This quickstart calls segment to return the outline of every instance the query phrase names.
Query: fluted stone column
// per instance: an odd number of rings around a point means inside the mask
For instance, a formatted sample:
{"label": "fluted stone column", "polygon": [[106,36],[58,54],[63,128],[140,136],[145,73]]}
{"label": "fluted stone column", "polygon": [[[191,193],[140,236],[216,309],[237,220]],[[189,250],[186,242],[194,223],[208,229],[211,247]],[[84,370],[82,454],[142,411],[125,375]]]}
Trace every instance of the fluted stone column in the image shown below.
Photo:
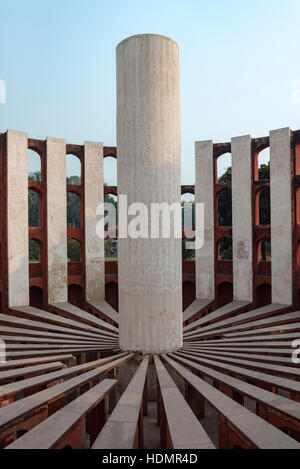
{"label": "fluted stone column", "polygon": [[[149,214],[151,203],[165,203],[172,204],[181,202],[180,157],[180,101],[179,50],[177,44],[168,38],[153,34],[134,36],[120,43],[117,49],[117,112],[118,186],[119,196],[128,195],[128,205],[138,202],[146,204]],[[119,302],[120,324],[120,345],[123,350],[128,350],[155,353],[179,349],[182,343],[182,269],[181,240],[173,238],[169,239],[119,239]]]}

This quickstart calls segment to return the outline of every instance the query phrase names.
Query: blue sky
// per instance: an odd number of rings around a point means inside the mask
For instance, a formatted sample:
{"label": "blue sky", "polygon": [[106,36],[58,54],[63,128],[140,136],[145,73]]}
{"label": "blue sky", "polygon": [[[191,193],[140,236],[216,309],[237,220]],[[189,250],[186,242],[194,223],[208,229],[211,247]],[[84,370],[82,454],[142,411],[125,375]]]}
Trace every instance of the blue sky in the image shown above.
{"label": "blue sky", "polygon": [[[62,0],[0,0],[0,79],[5,80],[7,88],[7,103],[0,105],[0,132],[8,128],[28,132],[30,137],[43,139],[47,136],[64,137],[70,143],[81,143],[85,140],[103,141],[107,146],[116,144],[115,113],[115,48],[120,41],[129,36],[140,33],[157,33],[169,36],[178,42],[181,52],[182,149],[182,183],[194,184],[194,140],[213,139],[216,143],[230,140],[232,136],[248,134],[257,137],[268,135],[269,130],[289,126],[295,130],[300,128],[300,103],[292,101],[292,82],[300,78],[300,30],[299,26],[300,0],[217,0],[213,1],[193,0]],[[115,182],[112,166],[106,166],[105,178],[110,185]]]}

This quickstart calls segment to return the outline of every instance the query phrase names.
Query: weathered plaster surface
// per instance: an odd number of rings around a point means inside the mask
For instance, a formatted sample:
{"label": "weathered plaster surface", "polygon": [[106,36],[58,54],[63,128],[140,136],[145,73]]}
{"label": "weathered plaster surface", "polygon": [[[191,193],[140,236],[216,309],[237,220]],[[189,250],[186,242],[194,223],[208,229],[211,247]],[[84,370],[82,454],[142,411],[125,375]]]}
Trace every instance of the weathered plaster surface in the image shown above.
{"label": "weathered plaster surface", "polygon": [[251,174],[252,169],[251,160],[251,136],[236,137],[232,139],[232,203],[233,257],[233,274],[234,300],[253,302],[253,274],[252,266],[253,262],[252,243],[252,219],[251,186]]}
{"label": "weathered plaster surface", "polygon": [[291,134],[289,128],[270,131],[270,173],[271,195],[271,231],[272,253],[272,303],[292,304],[292,178],[291,155]]}
{"label": "weathered plaster surface", "polygon": [[213,141],[202,141],[195,144],[196,158],[195,202],[204,204],[204,245],[202,249],[196,250],[196,296],[200,299],[214,299],[215,294],[214,263],[214,196],[213,198],[214,190]]}
{"label": "weathered plaster surface", "polygon": [[96,214],[98,206],[104,201],[104,197],[103,162],[103,144],[94,142],[85,142],[85,169],[84,173],[85,181],[85,245],[86,267],[86,300],[102,300],[106,297],[104,288],[105,284],[104,253],[104,239],[100,239],[97,235],[97,225],[99,218]]}
{"label": "weathered plaster surface", "polygon": [[[180,103],[179,50],[176,43],[165,37],[154,35],[140,35],[125,40],[117,47],[117,82],[118,188],[119,194],[128,194],[128,203],[143,202],[150,209],[151,202],[172,204],[181,202],[180,159]],[[152,353],[178,349],[182,343],[182,288],[181,239],[119,239],[119,299],[120,321],[120,347],[125,350],[135,350]]]}
{"label": "weathered plaster surface", "polygon": [[66,302],[68,297],[67,282],[67,231],[66,182],[66,144],[64,139],[47,138],[47,198],[48,260],[48,303]]}
{"label": "weathered plaster surface", "polygon": [[29,294],[28,239],[28,147],[27,134],[9,130],[7,133],[7,223],[8,245],[8,265],[9,287],[8,291],[9,307],[25,306],[29,304]]}

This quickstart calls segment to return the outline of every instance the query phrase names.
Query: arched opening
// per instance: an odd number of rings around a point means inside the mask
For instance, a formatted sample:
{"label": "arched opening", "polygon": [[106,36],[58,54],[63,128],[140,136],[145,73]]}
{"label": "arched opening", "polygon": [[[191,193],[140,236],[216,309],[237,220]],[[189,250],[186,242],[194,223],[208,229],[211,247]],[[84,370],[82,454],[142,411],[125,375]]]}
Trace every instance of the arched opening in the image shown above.
{"label": "arched opening", "polygon": [[110,157],[105,157],[104,160],[103,164],[104,178],[105,184],[108,186],[117,186],[117,162],[116,158]]}
{"label": "arched opening", "polygon": [[67,192],[67,222],[68,228],[80,228],[81,226],[81,202],[80,197],[76,194],[72,192]]}
{"label": "arched opening", "polygon": [[183,239],[182,242],[182,260],[185,261],[195,261],[196,254],[195,251],[195,240]]}
{"label": "arched opening", "polygon": [[28,193],[28,223],[29,227],[40,227],[40,199],[39,194],[35,191],[29,188]]}
{"label": "arched opening", "polygon": [[41,157],[36,151],[29,149],[28,150],[28,181],[31,182],[41,182],[42,180],[41,158]]}
{"label": "arched opening", "polygon": [[[195,228],[195,196],[194,194],[186,193],[181,196],[182,216],[182,226],[184,230],[186,236],[188,236],[192,237],[193,233],[193,228]],[[189,233],[190,231],[191,233],[190,235]]]}
{"label": "arched opening", "polygon": [[271,285],[267,283],[264,283],[257,287],[256,292],[256,299],[257,307],[262,307],[271,304]]}
{"label": "arched opening", "polygon": [[300,266],[300,240],[298,240],[296,254],[296,262],[297,266]]}
{"label": "arched opening", "polygon": [[118,311],[118,284],[114,282],[109,282],[105,287],[105,298],[108,303],[117,311]]}
{"label": "arched opening", "polygon": [[33,264],[38,263],[41,261],[40,248],[40,243],[33,239],[29,239],[29,263]]}
{"label": "arched opening", "polygon": [[183,311],[184,311],[192,304],[196,297],[196,287],[194,283],[190,282],[184,282],[183,285],[182,289],[183,301]]}
{"label": "arched opening", "polygon": [[219,284],[217,288],[217,296],[218,308],[219,308],[233,301],[233,287],[232,283],[226,282],[222,282],[224,283]]}
{"label": "arched opening", "polygon": [[76,263],[81,262],[81,244],[78,240],[74,239],[68,239],[67,244],[67,251],[68,261],[69,263],[74,262]]}
{"label": "arched opening", "polygon": [[216,174],[217,183],[223,185],[230,185],[232,180],[232,157],[231,153],[226,153],[224,154],[219,156],[217,162],[217,176]]}
{"label": "arched opening", "polygon": [[116,237],[116,230],[118,226],[118,197],[114,194],[107,193],[106,195],[105,193],[104,200],[105,204],[107,204],[105,212],[105,216],[108,216],[107,220],[108,220],[105,226],[105,230],[109,232],[109,236],[112,237]]}
{"label": "arched opening", "polygon": [[230,238],[227,237],[220,239],[218,243],[218,260],[221,261],[232,261],[232,239]]}
{"label": "arched opening", "polygon": [[271,262],[271,240],[268,238],[266,238],[259,242],[258,251],[258,261],[261,262]]}
{"label": "arched opening", "polygon": [[296,191],[296,222],[299,226],[300,224],[300,188],[297,188]]}
{"label": "arched opening", "polygon": [[68,287],[68,302],[72,304],[77,307],[82,309],[83,307],[84,298],[83,291],[82,287],[80,285],[72,284]]}
{"label": "arched opening", "polygon": [[300,144],[299,144],[295,146],[295,176],[299,176],[300,174]]}
{"label": "arched opening", "polygon": [[256,156],[256,161],[255,163],[256,167],[255,176],[255,180],[260,181],[265,181],[270,179],[270,148],[268,147],[259,152]]}
{"label": "arched opening", "polygon": [[218,226],[221,227],[231,227],[232,225],[232,194],[230,189],[226,189],[221,191],[218,195],[217,199],[218,211]]}
{"label": "arched opening", "polygon": [[259,225],[262,226],[269,226],[271,222],[270,207],[270,189],[269,187],[265,187],[259,194]]}
{"label": "arched opening", "polygon": [[31,286],[29,290],[30,306],[40,309],[43,309],[44,303],[43,294],[43,290],[40,288],[35,286]]}
{"label": "arched opening", "polygon": [[66,157],[66,169],[67,181],[67,185],[80,186],[81,186],[82,182],[81,175],[81,163],[80,159],[76,156],[72,154],[67,154]]}

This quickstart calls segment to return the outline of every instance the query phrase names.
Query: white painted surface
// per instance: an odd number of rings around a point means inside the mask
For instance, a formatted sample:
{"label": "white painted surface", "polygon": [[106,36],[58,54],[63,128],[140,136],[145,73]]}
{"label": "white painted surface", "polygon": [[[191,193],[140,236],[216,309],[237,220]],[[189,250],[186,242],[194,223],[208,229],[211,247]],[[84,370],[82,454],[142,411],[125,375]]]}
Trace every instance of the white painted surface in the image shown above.
{"label": "white painted surface", "polygon": [[68,298],[67,279],[67,230],[66,181],[66,144],[64,139],[47,138],[47,207],[48,251],[48,302],[53,303],[66,302]]}
{"label": "white painted surface", "polygon": [[253,301],[253,270],[252,227],[252,206],[251,201],[252,197],[251,184],[252,159],[251,154],[251,136],[233,137],[231,146],[232,156],[232,209],[233,255],[233,280],[234,300],[239,301]]}
{"label": "white painted surface", "polygon": [[291,150],[291,134],[289,128],[270,131],[270,173],[271,195],[271,231],[272,253],[272,303],[292,304],[292,191],[291,187],[292,181]]}
{"label": "white painted surface", "polygon": [[8,295],[9,307],[27,306],[29,303],[29,257],[28,250],[29,246],[28,233],[28,145],[27,134],[10,130],[7,133],[7,224],[8,246],[8,270],[9,282]]}
{"label": "white painted surface", "polygon": [[214,233],[214,172],[213,149],[213,141],[202,141],[195,144],[196,156],[196,171],[195,194],[195,203],[204,203],[204,246],[200,249],[196,251],[196,297],[199,299],[214,299],[215,295],[214,258],[215,260]]}
{"label": "white painted surface", "polygon": [[104,200],[103,160],[103,144],[94,142],[85,142],[84,156],[85,166],[84,172],[85,182],[85,245],[86,267],[86,301],[97,300],[101,300],[105,299],[105,275],[104,252],[104,239],[100,239],[97,235],[97,225],[99,218],[96,213],[98,207]]}
{"label": "white painted surface", "polygon": [[[177,44],[168,38],[156,35],[141,35],[132,37],[122,42],[117,49],[117,88],[118,184],[119,196],[127,193],[128,203],[143,202],[149,209],[151,202],[172,204],[181,202],[180,133],[180,103],[179,50]],[[154,353],[179,349],[182,343],[182,268],[181,239],[119,239],[119,302],[120,324],[120,345],[122,349]]]}

